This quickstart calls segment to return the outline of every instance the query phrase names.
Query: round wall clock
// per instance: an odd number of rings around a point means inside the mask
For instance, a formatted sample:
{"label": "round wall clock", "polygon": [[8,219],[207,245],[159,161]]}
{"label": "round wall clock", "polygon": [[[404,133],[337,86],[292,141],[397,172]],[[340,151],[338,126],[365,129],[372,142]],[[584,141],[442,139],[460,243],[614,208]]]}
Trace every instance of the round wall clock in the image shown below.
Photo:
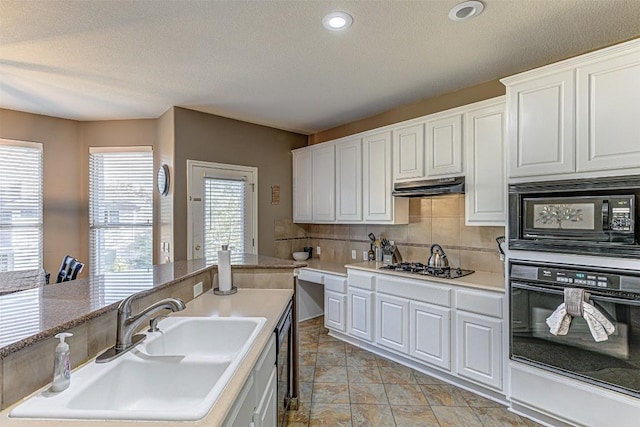
{"label": "round wall clock", "polygon": [[170,175],[169,168],[167,164],[163,164],[157,171],[157,189],[159,193],[163,196],[168,195],[170,186]]}

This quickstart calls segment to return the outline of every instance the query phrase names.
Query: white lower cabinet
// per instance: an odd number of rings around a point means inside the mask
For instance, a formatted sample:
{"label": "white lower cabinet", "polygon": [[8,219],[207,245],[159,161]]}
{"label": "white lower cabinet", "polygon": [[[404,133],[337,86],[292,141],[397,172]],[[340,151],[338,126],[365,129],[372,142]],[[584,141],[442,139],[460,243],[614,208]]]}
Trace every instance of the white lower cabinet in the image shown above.
{"label": "white lower cabinet", "polygon": [[251,374],[244,385],[223,425],[227,427],[276,427],[277,421],[277,382],[276,355],[276,340],[274,334],[270,339],[265,349],[257,361]]}
{"label": "white lower cabinet", "polygon": [[478,382],[497,389],[502,389],[502,344],[502,320],[481,315],[456,311],[456,343],[457,353],[456,371],[459,376]]}
{"label": "white lower cabinet", "polygon": [[450,350],[451,346],[451,309],[421,302],[411,301],[409,305],[410,314],[409,325],[410,334],[409,343],[409,354],[415,358],[429,363],[444,369],[450,372],[451,366]]}
{"label": "white lower cabinet", "polygon": [[347,333],[355,337],[371,342],[373,341],[373,322],[374,298],[374,292],[356,288],[349,287],[347,295],[348,296],[347,307],[348,318],[347,321]]}
{"label": "white lower cabinet", "polygon": [[376,298],[376,327],[375,340],[377,344],[404,353],[409,353],[409,300],[389,295],[377,293]]}
{"label": "white lower cabinet", "polygon": [[329,329],[334,329],[342,332],[346,331],[346,302],[347,297],[345,294],[332,291],[325,289],[324,294],[324,308],[325,312],[324,319],[325,327]]}

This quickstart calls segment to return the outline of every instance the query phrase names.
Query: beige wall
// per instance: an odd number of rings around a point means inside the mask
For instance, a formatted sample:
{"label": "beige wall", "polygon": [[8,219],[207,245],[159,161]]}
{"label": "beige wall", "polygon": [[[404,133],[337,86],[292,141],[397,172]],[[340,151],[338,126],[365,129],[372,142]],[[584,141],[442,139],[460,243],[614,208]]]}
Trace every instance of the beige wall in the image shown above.
{"label": "beige wall", "polygon": [[498,80],[494,80],[446,94],[407,105],[367,118],[326,130],[309,136],[309,145],[327,141],[350,135],[388,125],[438,112],[506,94],[506,89]]}
{"label": "beige wall", "polygon": [[157,142],[156,169],[165,163],[169,166],[170,174],[169,194],[165,197],[160,196],[158,192],[154,192],[154,202],[158,208],[154,210],[154,224],[156,224],[154,238],[155,245],[154,256],[154,263],[164,263],[174,261],[173,220],[174,198],[174,184],[175,174],[174,159],[175,157],[174,110],[173,106],[157,120]]}
{"label": "beige wall", "polygon": [[[71,255],[83,261],[88,262],[88,146],[155,145],[156,133],[155,120],[134,120],[87,122],[82,122],[27,113],[4,109],[0,109],[0,138],[39,142],[43,144],[44,160],[43,195],[43,267],[55,275],[64,256]],[[81,276],[87,276],[89,268],[85,268]]]}
{"label": "beige wall", "polygon": [[[258,167],[258,253],[272,257],[275,253],[274,232],[274,224],[276,220],[292,218],[292,161],[291,150],[305,146],[308,138],[303,135],[208,114],[181,108],[175,106],[175,126],[174,249],[175,260],[187,260],[187,179],[186,160],[193,160]],[[279,205],[271,205],[271,189],[272,185],[279,185],[281,189]]]}

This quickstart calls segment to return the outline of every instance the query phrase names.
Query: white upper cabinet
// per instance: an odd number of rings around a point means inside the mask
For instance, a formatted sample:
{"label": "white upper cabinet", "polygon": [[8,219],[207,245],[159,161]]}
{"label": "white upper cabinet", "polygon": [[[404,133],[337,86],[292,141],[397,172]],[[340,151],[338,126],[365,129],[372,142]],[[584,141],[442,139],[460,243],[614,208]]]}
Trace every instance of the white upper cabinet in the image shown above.
{"label": "white upper cabinet", "polygon": [[426,121],[426,149],[427,177],[438,177],[448,175],[455,175],[463,173],[462,156],[462,114],[457,114],[450,116]]}
{"label": "white upper cabinet", "polygon": [[577,136],[579,143],[577,147],[577,171],[601,170],[640,167],[640,48],[616,57],[606,59],[577,68]]}
{"label": "white upper cabinet", "polygon": [[504,96],[491,100],[479,102],[471,109],[464,113],[465,156],[466,172],[465,190],[466,194],[465,199],[466,208],[465,217],[466,225],[481,225],[504,226],[506,219],[506,182],[504,144],[505,122],[505,105]]}
{"label": "white upper cabinet", "polygon": [[[509,178],[536,177],[543,179],[591,177],[625,173],[638,173],[640,169],[640,132],[638,128],[640,105],[640,38],[631,41],[517,75],[501,80],[507,87]],[[621,172],[626,169],[634,171]]]}
{"label": "white upper cabinet", "polygon": [[425,145],[424,136],[424,123],[402,128],[393,131],[393,166],[394,182],[400,180],[421,178],[425,176],[424,163],[424,149]]}
{"label": "white upper cabinet", "polygon": [[507,91],[509,116],[508,130],[510,151],[509,176],[514,177],[555,174],[572,172],[575,168],[574,151],[574,72],[570,70],[549,75],[509,86]]}
{"label": "white upper cabinet", "polygon": [[362,143],[360,138],[351,140],[336,144],[336,217],[337,221],[353,221],[357,222],[362,220]]}
{"label": "white upper cabinet", "polygon": [[313,221],[324,222],[330,222],[335,220],[335,148],[332,144],[315,147],[312,150],[312,217]]}
{"label": "white upper cabinet", "polygon": [[300,149],[293,151],[293,219],[297,222],[307,222],[312,220],[311,181],[312,183],[311,153],[311,149]]}

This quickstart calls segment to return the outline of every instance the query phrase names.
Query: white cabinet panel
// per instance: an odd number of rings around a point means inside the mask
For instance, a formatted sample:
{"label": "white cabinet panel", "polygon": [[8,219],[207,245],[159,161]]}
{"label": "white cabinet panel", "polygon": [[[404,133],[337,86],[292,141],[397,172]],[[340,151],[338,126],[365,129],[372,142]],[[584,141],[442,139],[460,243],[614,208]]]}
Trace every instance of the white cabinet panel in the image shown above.
{"label": "white cabinet panel", "polygon": [[424,167],[424,148],[425,144],[424,137],[424,124],[419,124],[413,126],[401,128],[393,131],[393,166],[394,181],[408,179],[422,178],[425,176]]}
{"label": "white cabinet panel", "polygon": [[410,337],[409,341],[410,345],[409,351],[411,356],[439,367],[447,370],[451,369],[450,349],[451,343],[451,309],[436,306],[412,301],[410,304]]}
{"label": "white cabinet panel", "polygon": [[498,102],[482,103],[482,107],[464,113],[465,133],[466,170],[465,195],[466,213],[465,217],[466,225],[489,225],[504,226],[506,219],[506,168],[504,151],[505,113],[505,102],[502,97]]}
{"label": "white cabinet panel", "polygon": [[373,328],[374,292],[362,290],[359,289],[349,288],[348,293],[347,311],[348,317],[347,322],[348,334],[367,341],[373,341]]}
{"label": "white cabinet panel", "polygon": [[311,151],[307,150],[299,150],[293,151],[293,218],[294,222],[307,222],[312,220],[312,201],[311,197],[312,189],[311,190],[312,174]]}
{"label": "white cabinet panel", "polygon": [[312,149],[312,219],[319,222],[335,220],[335,146],[333,144]]}
{"label": "white cabinet panel", "polygon": [[620,56],[610,58],[577,68],[577,122],[578,156],[577,171],[603,170],[640,167],[640,51],[637,50]]}
{"label": "white cabinet panel", "polygon": [[326,328],[346,332],[346,327],[345,315],[346,313],[346,301],[347,297],[345,294],[332,291],[325,289],[324,296],[324,310],[325,308],[324,323]]}
{"label": "white cabinet panel", "polygon": [[255,424],[255,427],[277,427],[277,369],[275,363],[272,367],[268,383],[259,401],[260,402],[255,412],[254,420]]}
{"label": "white cabinet panel", "polygon": [[456,114],[456,115],[435,120],[427,121],[426,128],[426,153],[427,167],[426,176],[436,176],[460,174],[463,170],[462,165],[462,114]]}
{"label": "white cabinet panel", "polygon": [[336,216],[337,221],[362,221],[362,144],[360,139],[355,140],[343,142],[336,144],[336,207],[337,211]]}
{"label": "white cabinet panel", "polygon": [[393,200],[391,194],[392,189],[391,160],[391,132],[384,132],[384,133],[368,136],[364,138],[363,145],[363,177],[364,199],[364,217],[365,221],[389,221],[393,220],[392,203]]}
{"label": "white cabinet panel", "polygon": [[404,353],[409,353],[409,301],[403,298],[382,294],[376,294],[376,343],[385,347]]}
{"label": "white cabinet panel", "polygon": [[501,352],[502,328],[502,320],[458,311],[456,315],[456,342],[457,354],[456,369],[459,376],[463,377],[500,390],[502,389],[502,366],[501,362],[502,356]]}
{"label": "white cabinet panel", "polygon": [[507,90],[509,115],[508,131],[510,152],[509,157],[509,177],[515,177],[554,174],[573,172],[575,168],[574,147],[575,140],[574,127],[574,70],[569,70],[509,86]]}

